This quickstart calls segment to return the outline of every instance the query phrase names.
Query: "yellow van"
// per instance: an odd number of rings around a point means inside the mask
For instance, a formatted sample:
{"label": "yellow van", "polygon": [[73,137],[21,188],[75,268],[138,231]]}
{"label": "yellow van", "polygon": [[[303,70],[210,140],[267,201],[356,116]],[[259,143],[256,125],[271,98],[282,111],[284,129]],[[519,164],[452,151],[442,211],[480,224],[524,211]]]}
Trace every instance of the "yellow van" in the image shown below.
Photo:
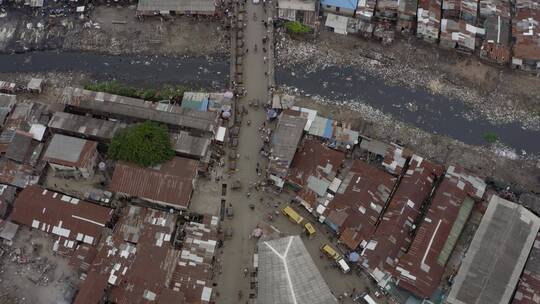
{"label": "yellow van", "polygon": [[288,206],[287,206],[282,209],[282,213],[287,216],[290,220],[297,224],[301,224],[303,220],[303,217],[298,214],[292,207]]}
{"label": "yellow van", "polygon": [[313,226],[310,222],[306,222],[304,226],[306,233],[309,237],[313,236],[316,232],[315,228]]}
{"label": "yellow van", "polygon": [[327,244],[326,244],[321,247],[321,251],[325,254],[330,258],[334,260],[337,260],[341,258],[341,256],[334,248]]}

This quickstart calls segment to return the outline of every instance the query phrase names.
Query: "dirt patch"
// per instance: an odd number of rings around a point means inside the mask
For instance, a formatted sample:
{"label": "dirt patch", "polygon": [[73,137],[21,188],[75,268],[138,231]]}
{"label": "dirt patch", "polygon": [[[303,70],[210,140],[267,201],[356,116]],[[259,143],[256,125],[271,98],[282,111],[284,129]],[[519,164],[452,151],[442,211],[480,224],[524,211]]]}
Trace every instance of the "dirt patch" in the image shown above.
{"label": "dirt patch", "polygon": [[83,51],[118,54],[131,53],[141,53],[185,55],[218,54],[228,53],[228,42],[220,20],[206,19],[199,20],[188,17],[177,17],[165,19],[157,17],[153,17],[141,20],[136,17],[135,6],[124,7],[120,6],[97,6],[82,19],[77,16],[69,16],[58,18],[45,18],[31,14],[19,9],[9,9],[0,26],[0,52],[23,52],[35,50],[42,50],[59,49],[67,51]]}
{"label": "dirt patch", "polygon": [[0,259],[0,302],[5,304],[24,303],[36,303],[40,304],[57,303],[70,303],[73,297],[75,289],[79,282],[77,274],[68,264],[67,259],[52,252],[53,241],[49,236],[38,231],[32,231],[25,227],[20,226],[14,243],[11,247],[3,246],[4,254]]}

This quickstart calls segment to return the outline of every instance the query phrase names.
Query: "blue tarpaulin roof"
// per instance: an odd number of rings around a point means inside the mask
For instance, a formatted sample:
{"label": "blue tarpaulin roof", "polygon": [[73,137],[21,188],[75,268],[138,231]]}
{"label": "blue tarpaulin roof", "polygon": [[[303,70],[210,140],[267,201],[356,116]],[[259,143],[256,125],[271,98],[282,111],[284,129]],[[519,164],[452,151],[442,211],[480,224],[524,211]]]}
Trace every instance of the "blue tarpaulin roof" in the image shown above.
{"label": "blue tarpaulin roof", "polygon": [[325,6],[328,5],[335,7],[346,8],[346,9],[355,10],[357,6],[358,1],[356,0],[321,0],[321,5]]}
{"label": "blue tarpaulin roof", "polygon": [[333,133],[333,125],[334,121],[330,119],[329,118],[326,122],[326,125],[324,130],[323,137],[328,139],[332,137]]}

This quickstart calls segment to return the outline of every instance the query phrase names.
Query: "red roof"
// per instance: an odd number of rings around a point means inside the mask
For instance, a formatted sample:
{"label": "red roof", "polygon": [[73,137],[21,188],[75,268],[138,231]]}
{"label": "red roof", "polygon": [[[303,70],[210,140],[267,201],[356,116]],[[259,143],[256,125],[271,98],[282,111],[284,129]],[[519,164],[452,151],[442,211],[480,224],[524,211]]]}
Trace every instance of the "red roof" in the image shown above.
{"label": "red roof", "polygon": [[12,221],[62,237],[68,240],[62,246],[74,249],[76,240],[91,245],[96,245],[100,239],[103,228],[110,221],[113,210],[94,204],[36,186],[29,186],[22,191],[16,199],[11,217]]}
{"label": "red roof", "polygon": [[[386,172],[359,160],[355,160],[352,165],[341,186],[325,212],[326,220],[332,225],[336,226],[340,234],[349,229],[346,236],[356,236],[351,240],[344,240],[353,251],[362,240],[364,240],[372,235],[378,219],[385,206],[396,181],[396,178]],[[355,231],[359,233],[352,233]]]}
{"label": "red roof", "polygon": [[345,153],[331,149],[319,141],[314,139],[306,139],[300,147],[295,155],[287,176],[288,181],[296,185],[301,188],[305,187],[309,176],[314,176],[320,178],[324,178],[331,182],[342,163],[345,158]]}
{"label": "red roof", "polygon": [[540,231],[537,235],[536,239],[520,279],[512,304],[538,304],[540,297]]}
{"label": "red roof", "polygon": [[378,268],[381,271],[391,271],[395,265],[395,260],[400,252],[406,252],[412,241],[411,232],[414,228],[413,225],[420,214],[420,211],[423,204],[429,197],[436,179],[442,175],[443,171],[442,167],[431,163],[418,156],[414,155],[409,163],[408,170],[402,178],[400,183],[390,202],[382,219],[368,245],[362,254],[363,262],[363,266],[371,270]]}
{"label": "red roof", "polygon": [[[461,207],[466,197],[482,198],[486,184],[481,185],[481,180],[473,176],[468,175],[460,168],[449,166],[444,178],[438,187],[425,217],[418,228],[413,241],[406,255],[399,259],[396,269],[396,275],[399,279],[398,285],[423,298],[428,298],[433,295],[440,284],[447,260],[442,263],[438,261],[458,215]],[[480,184],[478,189],[471,181]],[[454,248],[449,248],[450,252]]]}
{"label": "red roof", "polygon": [[79,304],[97,304],[104,295],[106,286],[109,301],[120,304],[159,303],[160,295],[167,287],[179,256],[180,251],[174,248],[170,241],[176,222],[176,215],[161,211],[135,206],[130,206],[123,209],[118,222],[111,237],[104,242],[95,259],[74,303]]}
{"label": "red roof", "polygon": [[158,169],[141,167],[123,162],[117,163],[110,186],[110,191],[124,193],[130,196],[144,199],[167,205],[184,209],[188,207],[193,187],[193,181],[196,177],[197,172],[198,162],[190,159],[178,157],[174,157],[172,160],[161,165]]}

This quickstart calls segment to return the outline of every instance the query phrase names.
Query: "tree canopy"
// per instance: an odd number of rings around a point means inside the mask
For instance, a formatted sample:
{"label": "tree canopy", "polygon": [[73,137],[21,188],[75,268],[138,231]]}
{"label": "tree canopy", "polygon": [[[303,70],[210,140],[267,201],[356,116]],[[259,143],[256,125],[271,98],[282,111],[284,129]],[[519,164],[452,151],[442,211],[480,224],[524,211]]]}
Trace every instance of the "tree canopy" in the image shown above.
{"label": "tree canopy", "polygon": [[108,152],[109,157],[115,160],[121,160],[137,164],[141,166],[153,166],[169,160],[174,156],[174,152],[171,147],[167,126],[148,121],[147,122],[136,124],[128,127],[115,134],[109,147]]}
{"label": "tree canopy", "polygon": [[287,31],[291,34],[307,34],[311,32],[311,29],[307,26],[297,21],[288,21],[285,23],[285,27]]}

